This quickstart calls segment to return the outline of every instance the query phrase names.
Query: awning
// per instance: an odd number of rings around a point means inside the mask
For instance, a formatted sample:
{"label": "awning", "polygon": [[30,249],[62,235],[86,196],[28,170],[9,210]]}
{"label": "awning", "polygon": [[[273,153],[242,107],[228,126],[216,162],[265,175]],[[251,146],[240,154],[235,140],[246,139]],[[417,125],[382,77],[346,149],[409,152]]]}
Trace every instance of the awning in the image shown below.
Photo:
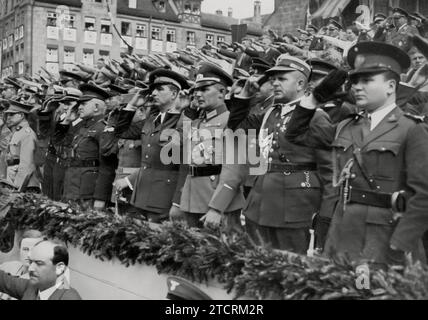
{"label": "awning", "polygon": [[312,13],[312,18],[321,18],[325,19],[339,16],[340,14],[346,7],[351,1],[352,0],[326,0],[317,11],[313,14]]}

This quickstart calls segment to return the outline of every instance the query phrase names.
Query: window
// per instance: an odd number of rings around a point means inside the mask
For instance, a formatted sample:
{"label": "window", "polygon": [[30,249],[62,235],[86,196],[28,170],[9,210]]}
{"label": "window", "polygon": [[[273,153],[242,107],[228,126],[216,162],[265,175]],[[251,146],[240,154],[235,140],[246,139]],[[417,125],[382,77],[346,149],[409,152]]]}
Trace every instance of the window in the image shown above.
{"label": "window", "polygon": [[95,31],[95,23],[96,19],[94,18],[89,17],[85,17],[85,30],[90,31]]}
{"label": "window", "polygon": [[136,9],[137,5],[137,1],[135,0],[129,0],[129,8],[131,8]]}
{"label": "window", "polygon": [[195,45],[195,32],[191,31],[187,31],[187,38],[186,36],[187,44],[190,45]]}
{"label": "window", "polygon": [[84,49],[83,52],[83,63],[87,65],[93,66],[94,62],[94,54],[93,50],[89,49]]}
{"label": "window", "polygon": [[214,35],[212,34],[206,34],[206,41],[213,45],[214,45]]}
{"label": "window", "polygon": [[166,41],[169,42],[176,42],[176,30],[174,29],[167,29]]}
{"label": "window", "polygon": [[127,22],[121,22],[121,35],[126,36],[131,36],[131,24]]}
{"label": "window", "polygon": [[101,22],[101,33],[110,33],[111,24],[110,20],[108,20],[102,19]]}
{"label": "window", "polygon": [[145,38],[147,38],[147,30],[146,25],[141,24],[137,24],[136,31],[136,37]]}
{"label": "window", "polygon": [[64,63],[71,63],[75,62],[75,49],[73,48],[64,48]]}
{"label": "window", "polygon": [[46,61],[49,62],[58,62],[58,48],[53,47],[49,47],[47,48],[46,57]]}
{"label": "window", "polygon": [[99,53],[100,58],[105,58],[103,59],[109,58],[110,54],[110,53],[111,52],[107,51],[100,50]]}
{"label": "window", "polygon": [[47,25],[48,26],[52,27],[56,27],[57,25],[57,14],[54,12],[48,12]]}
{"label": "window", "polygon": [[75,16],[73,15],[64,15],[64,27],[67,28],[75,28]]}
{"label": "window", "polygon": [[191,13],[191,4],[188,2],[186,2],[184,6],[184,12],[187,13]]}
{"label": "window", "polygon": [[221,42],[225,42],[225,37],[223,36],[217,36],[217,43]]}
{"label": "window", "polygon": [[154,40],[162,40],[161,35],[161,28],[159,27],[152,27],[151,32],[151,38]]}
{"label": "window", "polygon": [[163,1],[159,1],[158,7],[159,11],[165,12],[166,8],[165,6],[165,2]]}
{"label": "window", "polygon": [[193,7],[193,11],[192,13],[196,15],[199,15],[200,13],[200,8],[198,4],[194,4]]}

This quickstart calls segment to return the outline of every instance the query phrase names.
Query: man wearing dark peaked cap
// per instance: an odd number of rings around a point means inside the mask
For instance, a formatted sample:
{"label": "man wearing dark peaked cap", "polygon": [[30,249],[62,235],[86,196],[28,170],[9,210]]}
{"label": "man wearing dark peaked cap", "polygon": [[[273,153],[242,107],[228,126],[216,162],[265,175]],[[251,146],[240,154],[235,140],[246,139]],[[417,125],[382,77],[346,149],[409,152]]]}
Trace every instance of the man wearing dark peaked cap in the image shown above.
{"label": "man wearing dark peaked cap", "polygon": [[328,148],[333,147],[335,163],[333,184],[340,188],[341,196],[334,212],[326,244],[325,251],[328,256],[343,257],[356,261],[373,261],[380,264],[405,264],[404,253],[411,253],[414,260],[425,261],[421,238],[428,226],[428,166],[426,160],[428,152],[426,124],[421,123],[421,118],[403,113],[396,103],[400,74],[410,66],[410,59],[406,53],[395,46],[378,42],[361,42],[350,48],[348,62],[352,69],[349,75],[357,105],[362,111],[335,125],[327,122],[319,122],[309,126],[312,116],[317,113],[315,109],[322,101],[327,99],[346,78],[340,70],[334,74],[314,90],[314,94],[305,98],[295,112],[292,125],[286,135],[291,140],[308,145]]}
{"label": "man wearing dark peaked cap", "polygon": [[[64,200],[70,200],[77,201],[87,208],[104,209],[110,198],[116,160],[103,156],[100,147],[100,139],[105,126],[104,118],[106,109],[105,100],[111,96],[103,89],[91,84],[84,84],[78,87],[83,94],[79,99],[78,115],[83,120],[80,122],[72,139],[68,153],[64,184]],[[71,121],[66,121],[68,127],[71,128]]]}
{"label": "man wearing dark peaked cap", "polygon": [[[251,114],[245,101],[242,102],[240,107],[233,110],[239,117],[234,115],[228,126],[233,129],[242,128],[248,135],[250,128],[257,132],[260,161],[257,165],[247,168],[243,167],[243,172],[232,170],[226,184],[233,189],[250,173],[256,176],[253,188],[249,194],[243,213],[246,218],[246,229],[252,239],[258,243],[270,244],[274,248],[304,254],[308,248],[309,242],[309,229],[312,223],[312,216],[321,210],[321,201],[327,188],[331,174],[330,153],[296,145],[285,139],[285,133],[290,123],[291,116],[305,93],[311,70],[310,66],[300,59],[286,55],[281,55],[278,59],[276,65],[267,71],[274,88],[274,100],[272,106],[263,114]],[[229,191],[224,186],[210,204],[213,208],[222,207],[229,201],[227,195]],[[326,212],[331,208],[325,207]],[[250,91],[247,96],[251,96]]]}
{"label": "man wearing dark peaked cap", "polygon": [[9,100],[9,108],[5,111],[6,117],[6,124],[12,132],[12,136],[8,148],[7,156],[6,158],[8,167],[7,170],[7,175],[8,181],[12,183],[20,190],[28,190],[40,191],[40,182],[36,176],[36,168],[34,160],[34,154],[36,150],[36,146],[37,140],[35,132],[31,128],[27,120],[27,117],[33,107],[13,100]]}
{"label": "man wearing dark peaked cap", "polygon": [[228,231],[232,229],[240,228],[240,214],[244,200],[241,188],[231,190],[232,195],[230,203],[222,208],[214,208],[209,205],[218,185],[223,184],[220,175],[224,166],[225,149],[221,147],[223,145],[224,133],[230,113],[227,108],[224,100],[228,87],[232,85],[233,81],[232,77],[218,66],[210,63],[202,63],[198,68],[194,89],[194,99],[200,113],[198,118],[192,119],[190,132],[183,132],[183,140],[191,137],[190,146],[185,152],[184,157],[190,164],[188,168],[182,167],[187,170],[184,177],[184,184],[181,191],[181,196],[174,197],[174,206],[184,212],[187,223],[191,227],[218,227],[223,223],[223,230]]}
{"label": "man wearing dark peaked cap", "polygon": [[[162,148],[167,148],[170,143],[167,133],[181,126],[182,111],[176,109],[176,105],[180,91],[189,88],[186,78],[176,72],[162,68],[158,68],[150,73],[149,80],[149,95],[138,94],[122,111],[114,131],[117,137],[137,140],[141,140],[141,161],[138,169],[125,172],[121,175],[121,179],[116,180],[114,184],[116,189],[120,191],[127,189],[132,192],[130,204],[140,210],[137,217],[158,223],[168,219],[173,200],[172,200],[177,188],[177,184],[179,173],[179,163],[166,163],[161,156]],[[152,106],[150,112],[146,112],[146,117],[142,122],[142,128],[136,129],[130,125],[135,117],[138,108],[144,107],[148,102],[150,96]]]}
{"label": "man wearing dark peaked cap", "polygon": [[398,47],[406,52],[411,48],[410,36],[415,35],[419,35],[419,32],[416,27],[412,26],[408,24],[409,16],[408,12],[401,8],[393,8],[393,17],[395,28],[390,30],[386,35],[386,42],[393,45]]}

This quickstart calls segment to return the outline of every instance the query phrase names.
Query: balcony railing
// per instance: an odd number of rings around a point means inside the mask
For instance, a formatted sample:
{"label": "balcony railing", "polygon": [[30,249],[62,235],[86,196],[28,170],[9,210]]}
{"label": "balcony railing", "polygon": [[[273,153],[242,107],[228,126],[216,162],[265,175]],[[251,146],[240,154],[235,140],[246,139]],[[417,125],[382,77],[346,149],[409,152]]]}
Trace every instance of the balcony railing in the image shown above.
{"label": "balcony railing", "polygon": [[66,41],[70,41],[75,42],[77,38],[77,34],[76,29],[70,28],[64,28],[63,39]]}
{"label": "balcony railing", "polygon": [[59,36],[59,29],[58,27],[48,26],[47,27],[47,38],[49,39],[53,39],[58,40]]}
{"label": "balcony railing", "polygon": [[108,46],[112,46],[112,34],[108,33],[101,33],[101,37],[100,42],[101,40],[101,45]]}
{"label": "balcony railing", "polygon": [[161,40],[153,40],[152,38],[151,45],[151,51],[154,52],[162,52],[163,50],[163,41]]}
{"label": "balcony railing", "polygon": [[84,33],[84,42],[87,43],[92,44],[96,44],[97,40],[97,33],[98,32],[94,31],[85,30]]}
{"label": "balcony railing", "polygon": [[135,43],[135,48],[138,50],[147,50],[148,48],[148,39],[146,38],[137,37]]}

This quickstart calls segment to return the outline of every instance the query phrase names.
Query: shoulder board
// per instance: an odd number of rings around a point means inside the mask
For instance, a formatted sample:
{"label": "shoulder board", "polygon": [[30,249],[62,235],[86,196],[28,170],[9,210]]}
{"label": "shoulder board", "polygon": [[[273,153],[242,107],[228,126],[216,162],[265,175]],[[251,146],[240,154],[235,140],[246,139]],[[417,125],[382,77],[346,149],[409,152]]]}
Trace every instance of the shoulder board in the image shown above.
{"label": "shoulder board", "polygon": [[423,115],[417,115],[409,113],[404,113],[404,117],[405,116],[408,118],[413,120],[418,123],[422,123],[427,121],[427,116]]}

